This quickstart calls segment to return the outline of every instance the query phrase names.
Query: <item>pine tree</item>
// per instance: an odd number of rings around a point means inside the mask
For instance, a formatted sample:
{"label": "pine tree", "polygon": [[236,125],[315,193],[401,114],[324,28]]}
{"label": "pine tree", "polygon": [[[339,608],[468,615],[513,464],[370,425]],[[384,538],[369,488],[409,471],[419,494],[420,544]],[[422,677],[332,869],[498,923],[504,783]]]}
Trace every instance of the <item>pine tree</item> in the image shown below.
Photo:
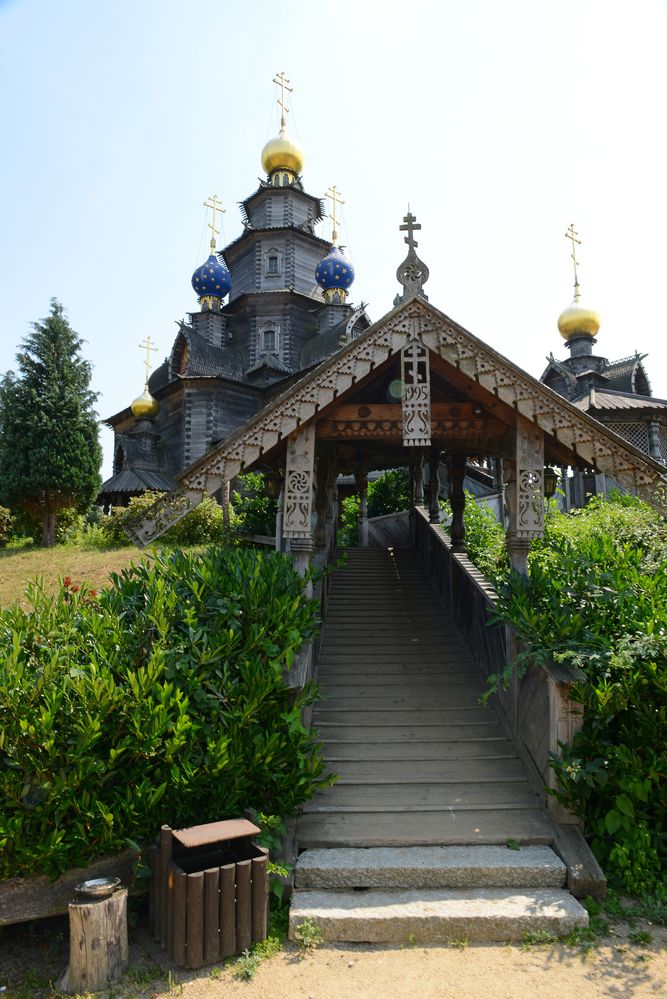
{"label": "pine tree", "polygon": [[18,375],[8,371],[0,383],[0,502],[41,522],[41,545],[52,546],[55,542],[56,519],[59,512],[69,507],[83,513],[94,500],[100,485],[101,452],[97,418],[93,408],[97,395],[90,390],[91,366],[81,355],[82,342],[65,317],[62,305],[53,298],[50,315],[41,322],[32,323],[33,330],[23,342],[17,355]]}

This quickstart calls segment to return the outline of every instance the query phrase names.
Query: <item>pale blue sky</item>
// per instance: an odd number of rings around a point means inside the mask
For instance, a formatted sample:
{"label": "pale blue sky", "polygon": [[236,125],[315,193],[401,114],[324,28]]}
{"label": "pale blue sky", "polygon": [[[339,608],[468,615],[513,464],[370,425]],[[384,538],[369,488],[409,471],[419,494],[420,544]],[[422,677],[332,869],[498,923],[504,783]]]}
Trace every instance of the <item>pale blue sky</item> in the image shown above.
{"label": "pale blue sky", "polygon": [[[99,413],[106,417],[129,403],[143,389],[140,340],[149,333],[166,356],[175,335],[175,321],[197,306],[189,277],[206,255],[203,200],[215,192],[227,205],[223,235],[228,242],[242,231],[237,203],[257,188],[261,146],[279,127],[272,76],[283,68],[295,86],[289,128],[306,150],[304,184],[316,196],[334,182],[345,196],[343,239],[358,272],[351,298],[367,301],[374,320],[387,312],[397,289],[395,271],[406,250],[398,226],[409,202],[422,224],[419,252],[431,270],[427,293],[436,306],[538,377],[549,351],[565,356],[555,319],[572,297],[572,275],[564,229],[574,220],[582,239],[580,277],[584,300],[603,315],[597,350],[611,359],[644,349],[655,395],[667,396],[667,352],[664,315],[667,218],[665,116],[667,88],[667,6],[657,0],[465,0],[368,1],[345,5],[247,1],[116,0],[106,4],[69,0],[0,0],[0,303],[0,372],[9,368],[30,321],[45,316],[52,295],[62,300],[94,366]],[[112,434],[104,428],[107,474]]]}

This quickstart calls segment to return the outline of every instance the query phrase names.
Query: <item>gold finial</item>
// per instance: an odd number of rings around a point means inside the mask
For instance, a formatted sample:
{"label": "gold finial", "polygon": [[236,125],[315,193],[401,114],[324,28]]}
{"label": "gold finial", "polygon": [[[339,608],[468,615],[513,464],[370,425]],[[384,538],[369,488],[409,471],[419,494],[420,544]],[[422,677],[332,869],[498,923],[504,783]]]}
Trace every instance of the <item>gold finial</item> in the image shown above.
{"label": "gold finial", "polygon": [[215,228],[216,216],[216,212],[224,213],[227,211],[222,206],[222,202],[217,198],[217,194],[209,197],[209,199],[203,203],[205,207],[212,209],[212,222],[207,225],[211,229],[212,233],[210,244],[211,251],[215,251],[216,245],[215,236],[220,232]]}
{"label": "gold finial", "polygon": [[572,223],[565,234],[565,238],[571,239],[572,249],[571,258],[573,262],[574,272],[574,301],[578,302],[580,298],[580,294],[577,267],[576,246],[581,244],[581,240],[577,238],[578,234],[575,229],[574,223]]}
{"label": "gold finial", "polygon": [[148,374],[151,366],[150,359],[151,350],[157,352],[158,347],[151,343],[151,339],[148,335],[143,342],[139,344],[139,349],[146,349],[146,358],[144,362],[145,366],[145,391],[148,391]]}
{"label": "gold finial", "polygon": [[337,214],[337,206],[341,206],[345,204],[345,202],[340,195],[340,193],[335,185],[333,185],[325,192],[325,197],[330,199],[332,203],[332,210],[329,216],[332,220],[333,224],[332,235],[332,244],[337,246],[338,238],[338,233],[337,228],[339,220]]}
{"label": "gold finial", "polygon": [[285,103],[285,90],[289,93],[293,93],[293,87],[289,86],[290,81],[286,76],[284,70],[279,73],[277,73],[272,82],[280,86],[281,88],[281,97],[277,102],[281,108],[281,129],[285,129],[286,125],[286,114],[289,110]]}

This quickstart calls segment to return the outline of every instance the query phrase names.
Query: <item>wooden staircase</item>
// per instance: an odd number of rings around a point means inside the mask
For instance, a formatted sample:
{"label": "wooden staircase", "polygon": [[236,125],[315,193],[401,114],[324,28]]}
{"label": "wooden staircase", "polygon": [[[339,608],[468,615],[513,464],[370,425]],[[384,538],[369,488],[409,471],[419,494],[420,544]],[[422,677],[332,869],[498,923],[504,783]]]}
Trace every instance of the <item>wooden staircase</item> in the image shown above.
{"label": "wooden staircase", "polygon": [[335,785],[318,794],[307,806],[297,825],[299,856],[290,915],[290,936],[294,938],[302,921],[316,922],[326,941],[389,942],[440,942],[450,940],[518,940],[528,932],[563,934],[588,924],[587,912],[565,888],[566,866],[547,845],[555,841],[555,830],[492,708],[478,704],[484,687],[466,650],[411,549],[348,549],[346,566],[334,574],[319,660],[321,695],[314,717],[331,771],[340,777]]}
{"label": "wooden staircase", "polygon": [[492,707],[478,704],[484,687],[467,652],[411,549],[348,549],[346,566],[334,574],[319,660],[319,680],[322,696],[315,709],[314,723],[320,733],[330,768],[340,777],[334,786],[318,794],[306,807],[297,829],[299,847],[394,846],[465,844],[505,844],[509,838],[521,843],[546,844],[553,841],[553,827]]}

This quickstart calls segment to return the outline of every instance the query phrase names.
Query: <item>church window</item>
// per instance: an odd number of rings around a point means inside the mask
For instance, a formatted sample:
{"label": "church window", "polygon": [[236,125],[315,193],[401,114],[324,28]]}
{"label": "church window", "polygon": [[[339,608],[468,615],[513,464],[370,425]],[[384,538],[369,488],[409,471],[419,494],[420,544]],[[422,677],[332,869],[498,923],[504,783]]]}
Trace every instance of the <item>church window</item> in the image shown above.
{"label": "church window", "polygon": [[264,254],[264,272],[266,276],[276,277],[281,274],[282,268],[282,252],[276,248],[269,248]]}
{"label": "church window", "polygon": [[262,340],[262,350],[266,353],[274,353],[277,349],[277,332],[273,329],[264,329]]}
{"label": "church window", "polygon": [[114,474],[118,474],[123,468],[125,461],[125,454],[122,445],[118,445],[115,453],[114,464]]}

